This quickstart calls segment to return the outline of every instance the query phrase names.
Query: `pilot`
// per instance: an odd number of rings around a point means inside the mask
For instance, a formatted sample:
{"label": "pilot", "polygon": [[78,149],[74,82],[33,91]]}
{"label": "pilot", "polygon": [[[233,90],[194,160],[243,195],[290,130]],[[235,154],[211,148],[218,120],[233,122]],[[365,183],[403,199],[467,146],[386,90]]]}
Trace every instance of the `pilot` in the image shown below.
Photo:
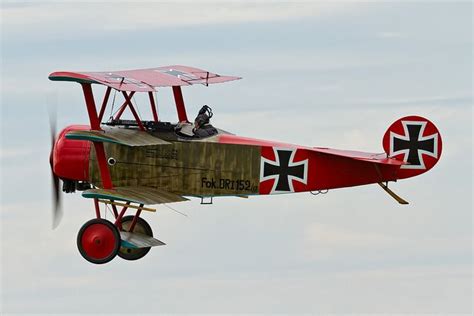
{"label": "pilot", "polygon": [[194,127],[193,132],[195,137],[200,138],[208,137],[217,134],[218,132],[210,123],[210,119],[213,115],[212,110],[209,106],[205,105],[200,109],[200,110],[194,122]]}

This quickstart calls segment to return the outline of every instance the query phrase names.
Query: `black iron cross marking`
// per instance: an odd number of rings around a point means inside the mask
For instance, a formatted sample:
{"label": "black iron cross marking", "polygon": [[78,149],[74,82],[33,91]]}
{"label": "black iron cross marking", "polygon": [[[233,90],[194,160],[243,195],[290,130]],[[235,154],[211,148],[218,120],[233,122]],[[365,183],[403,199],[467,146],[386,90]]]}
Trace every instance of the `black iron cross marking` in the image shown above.
{"label": "black iron cross marking", "polygon": [[294,156],[295,151],[287,150],[275,150],[276,158],[276,162],[267,159],[263,160],[263,176],[261,180],[275,179],[276,185],[275,184],[272,191],[278,191],[289,192],[293,191],[292,179],[296,179],[306,184],[306,172],[307,160],[296,162],[291,161]]}
{"label": "black iron cross marking", "polygon": [[404,136],[393,133],[391,134],[392,154],[395,155],[399,153],[405,153],[405,161],[410,164],[404,167],[411,168],[426,168],[421,154],[424,153],[434,157],[437,157],[436,147],[437,149],[437,133],[426,137],[422,136],[424,130],[425,124],[424,122],[402,122],[406,135]]}

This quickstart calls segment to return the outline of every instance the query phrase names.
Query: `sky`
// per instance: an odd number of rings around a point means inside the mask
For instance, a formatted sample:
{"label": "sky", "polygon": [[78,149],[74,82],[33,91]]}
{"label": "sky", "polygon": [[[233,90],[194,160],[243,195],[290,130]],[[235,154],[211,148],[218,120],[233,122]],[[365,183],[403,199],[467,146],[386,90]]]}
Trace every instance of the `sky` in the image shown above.
{"label": "sky", "polygon": [[[85,1],[43,2],[1,1],[1,293],[0,310],[2,314],[19,313],[268,313],[318,313],[472,314],[472,136],[472,44],[472,2],[308,2],[219,1],[209,2],[101,2]],[[214,109],[213,125],[239,135],[314,146],[382,152],[382,137],[390,123],[406,115],[422,115],[436,124],[443,138],[443,153],[436,167],[424,175],[395,183],[390,187],[411,204],[401,207],[376,185],[329,191],[327,195],[313,196],[307,193],[243,199],[219,198],[210,206],[201,206],[198,200],[171,205],[189,216],[185,217],[160,206],[156,214],[144,214],[158,238],[166,243],[135,263],[117,258],[105,266],[86,263],[76,248],[76,235],[81,225],[94,216],[93,204],[76,193],[63,196],[64,219],[58,229],[51,230],[51,188],[48,158],[50,149],[48,107],[56,105],[58,127],[89,122],[78,84],[48,81],[48,73],[60,70],[111,70],[153,67],[176,64],[190,65],[222,74],[242,76],[243,80],[208,87],[194,86],[182,89],[190,118],[206,103]],[[160,117],[175,122],[176,116],[169,91],[157,91]],[[142,113],[146,113],[144,98],[136,97]]]}

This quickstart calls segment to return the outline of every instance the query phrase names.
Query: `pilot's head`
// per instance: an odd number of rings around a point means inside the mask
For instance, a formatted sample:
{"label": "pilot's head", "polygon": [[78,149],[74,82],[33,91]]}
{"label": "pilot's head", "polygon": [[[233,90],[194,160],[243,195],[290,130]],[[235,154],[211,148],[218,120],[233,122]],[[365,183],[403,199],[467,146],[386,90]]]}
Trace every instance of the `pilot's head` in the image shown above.
{"label": "pilot's head", "polygon": [[208,105],[204,105],[199,111],[194,123],[196,129],[204,126],[205,125],[210,123],[210,119],[213,115],[212,110]]}
{"label": "pilot's head", "polygon": [[204,114],[199,114],[196,118],[194,123],[195,127],[195,128],[199,128],[209,123],[209,118],[207,114],[203,113]]}

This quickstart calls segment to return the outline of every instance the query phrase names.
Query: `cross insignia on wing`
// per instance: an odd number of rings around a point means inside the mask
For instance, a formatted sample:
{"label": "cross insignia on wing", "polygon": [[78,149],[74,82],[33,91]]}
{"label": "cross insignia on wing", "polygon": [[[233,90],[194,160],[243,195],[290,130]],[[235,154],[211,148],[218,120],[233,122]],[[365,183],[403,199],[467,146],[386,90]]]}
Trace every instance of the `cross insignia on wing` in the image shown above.
{"label": "cross insignia on wing", "polygon": [[196,80],[200,78],[191,73],[187,72],[180,71],[175,69],[170,69],[168,70],[160,70],[160,72],[177,77],[178,78],[186,81],[187,80]]}
{"label": "cross insignia on wing", "polygon": [[400,135],[390,131],[390,157],[402,154],[404,155],[403,161],[410,163],[408,165],[404,165],[400,168],[409,169],[426,169],[423,155],[427,155],[438,159],[438,132],[427,136],[423,136],[427,121],[401,121],[405,135]]}
{"label": "cross insignia on wing", "polygon": [[275,155],[275,161],[261,157],[261,171],[260,180],[261,182],[272,179],[274,180],[274,184],[270,193],[277,193],[294,192],[293,181],[297,181],[305,184],[307,183],[308,163],[308,159],[301,161],[295,162],[294,159],[297,149],[279,149],[273,148]]}

